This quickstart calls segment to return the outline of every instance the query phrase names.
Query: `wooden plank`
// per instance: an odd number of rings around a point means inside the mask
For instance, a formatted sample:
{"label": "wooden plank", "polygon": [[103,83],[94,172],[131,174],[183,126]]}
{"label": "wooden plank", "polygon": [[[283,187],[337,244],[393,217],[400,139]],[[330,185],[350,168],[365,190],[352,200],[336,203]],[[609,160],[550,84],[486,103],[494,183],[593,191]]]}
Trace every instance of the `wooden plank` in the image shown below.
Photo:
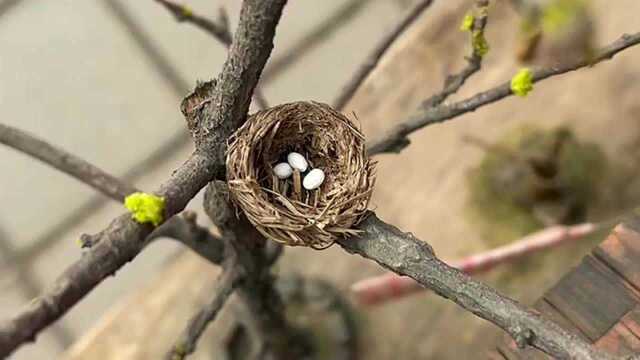
{"label": "wooden plank", "polygon": [[[626,355],[640,352],[640,295],[640,217],[633,216],[615,228],[605,241],[593,250],[593,256],[586,256],[580,265],[566,275],[534,305],[535,309],[565,329],[573,332],[595,345],[616,355]],[[551,358],[536,349],[519,350],[511,338],[507,337],[498,345],[497,350],[508,360],[546,360]]]}
{"label": "wooden plank", "polygon": [[612,328],[601,338],[595,342],[596,346],[612,354],[621,356],[624,355],[628,355],[634,353],[633,347],[637,348],[640,344],[640,340],[636,337],[622,324],[618,323]]}
{"label": "wooden plank", "polygon": [[637,306],[628,313],[613,327],[602,337],[598,341],[594,342],[596,346],[617,355],[621,356],[639,352],[640,350],[640,339],[638,331],[640,327],[638,320],[640,320],[640,306]]}
{"label": "wooden plank", "polygon": [[604,335],[610,329],[628,312],[635,306],[635,300],[632,294],[622,283],[615,273],[604,264],[592,256],[587,256],[578,267],[564,277],[545,295],[545,299],[556,308],[590,340],[595,341]]}
{"label": "wooden plank", "polygon": [[594,249],[593,253],[627,281],[631,285],[638,291],[640,291],[640,234],[627,224],[630,223],[625,223],[617,226],[604,242]]}
{"label": "wooden plank", "polygon": [[[640,339],[640,305],[637,305],[634,309],[627,314],[621,319],[620,323],[624,324],[631,333],[635,336]],[[640,351],[640,348],[636,349]]]}
{"label": "wooden plank", "polygon": [[588,341],[588,338],[585,333],[582,332],[579,327],[574,324],[564,315],[556,308],[544,298],[542,298],[535,303],[534,308],[540,312],[546,318],[554,322],[558,325],[564,329],[573,333],[582,338],[583,340]]}

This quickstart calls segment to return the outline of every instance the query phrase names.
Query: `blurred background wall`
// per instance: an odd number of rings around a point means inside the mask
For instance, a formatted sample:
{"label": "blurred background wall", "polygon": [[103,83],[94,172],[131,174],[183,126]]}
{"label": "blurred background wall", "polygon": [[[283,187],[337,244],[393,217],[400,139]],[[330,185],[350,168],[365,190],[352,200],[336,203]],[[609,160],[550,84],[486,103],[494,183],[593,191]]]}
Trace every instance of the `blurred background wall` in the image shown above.
{"label": "blurred background wall", "polygon": [[[31,132],[144,189],[152,189],[174,169],[192,149],[178,104],[197,80],[207,80],[219,72],[226,50],[201,30],[177,22],[155,1],[94,0],[86,1],[0,0],[0,121]],[[512,98],[449,124],[430,128],[412,137],[413,145],[399,156],[389,155],[380,158],[378,187],[372,206],[386,220],[431,242],[439,255],[447,259],[494,246],[464,216],[467,172],[479,163],[484,151],[464,144],[460,139],[469,132],[491,142],[522,123],[545,127],[568,124],[582,137],[599,143],[610,158],[621,158],[635,166],[629,146],[638,138],[637,121],[640,111],[637,103],[640,51],[632,49],[606,64],[539,84],[527,100]],[[81,234],[98,231],[123,209],[73,179],[8,148],[0,147],[0,318],[12,315],[82,253],[76,242]],[[329,102],[375,44],[411,7],[413,0],[290,1],[277,32],[275,50],[260,83],[270,104],[306,99]],[[372,137],[410,113],[426,97],[440,88],[445,75],[463,66],[468,41],[457,27],[471,1],[437,1],[420,19],[414,28],[394,46],[345,111],[355,111],[366,133]],[[424,294],[381,308],[362,311],[369,358],[467,358],[490,346],[499,333],[493,328],[432,295]],[[57,324],[40,335],[35,345],[24,346],[14,355],[15,359],[53,359],[83,334],[118,300],[150,284],[182,248],[170,242],[158,242],[96,289]],[[470,81],[458,99],[507,81],[518,67],[513,55],[517,18],[506,2],[498,0],[492,9],[487,37],[492,49],[484,63],[485,70]],[[288,250],[280,268],[282,272],[298,272],[325,277],[345,292],[352,281],[383,270],[335,249],[320,253],[304,249]],[[508,294],[528,302],[536,298],[590,247],[564,250],[562,264],[528,267],[535,279],[497,274],[484,279]],[[637,13],[640,3],[634,0],[593,1],[598,25],[597,44],[609,43],[623,32],[638,31]],[[285,68],[276,71],[273,65],[302,43],[310,43],[305,36],[326,23],[325,38]],[[240,2],[232,0],[191,0],[189,6],[202,15],[216,15],[218,6],[225,6],[234,25]],[[458,336],[457,346],[447,345],[442,336]],[[195,198],[188,207],[200,212],[200,201]],[[326,269],[328,260],[335,266]]]}

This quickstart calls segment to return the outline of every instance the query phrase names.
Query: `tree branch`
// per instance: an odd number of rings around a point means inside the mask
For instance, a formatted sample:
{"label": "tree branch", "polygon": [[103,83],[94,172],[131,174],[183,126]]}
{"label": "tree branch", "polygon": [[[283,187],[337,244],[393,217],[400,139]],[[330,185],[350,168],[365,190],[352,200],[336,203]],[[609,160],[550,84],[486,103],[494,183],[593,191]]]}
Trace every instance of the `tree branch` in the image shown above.
{"label": "tree branch", "polygon": [[[218,21],[216,22],[197,14],[191,9],[184,5],[179,4],[169,0],[154,0],[163,5],[174,17],[179,22],[185,22],[190,23],[208,33],[229,49],[232,43],[232,36],[227,15],[225,9],[220,7]],[[255,89],[254,98],[259,108],[264,109],[269,107],[268,101],[260,89]]]}
{"label": "tree branch", "polygon": [[276,359],[297,359],[305,356],[307,342],[295,328],[291,327],[286,318],[282,299],[274,284],[275,279],[270,268],[279,255],[282,247],[275,242],[266,240],[249,222],[244,216],[236,216],[235,207],[231,204],[227,184],[221,181],[214,181],[209,184],[205,192],[203,206],[213,223],[220,228],[223,234],[230,238],[225,243],[226,249],[230,257],[234,257],[236,270],[243,273],[243,281],[237,291],[239,297],[246,305],[254,324],[257,336],[260,340],[259,348],[261,355],[257,358]]}
{"label": "tree branch", "polygon": [[[584,223],[571,226],[557,225],[538,231],[506,245],[468,256],[456,261],[447,262],[451,267],[455,268],[468,275],[476,274],[488,271],[499,265],[514,261],[533,254],[537,252],[581,239],[604,227],[609,225],[609,223],[604,224]],[[351,288],[358,302],[364,305],[378,305],[390,301],[398,299],[419,291],[426,290],[421,285],[410,278],[390,272],[389,273],[364,279],[352,285]]]}
{"label": "tree branch", "polygon": [[401,275],[409,276],[421,284],[478,316],[495,324],[511,335],[521,347],[531,345],[559,359],[612,359],[612,357],[591,346],[575,335],[564,330],[554,323],[529,310],[516,302],[500,294],[488,286],[470,278],[458,270],[447,265],[436,257],[428,244],[415,238],[412,234],[402,232],[394,226],[384,223],[372,213],[358,226],[363,231],[362,236],[339,240],[339,244],[350,253],[357,254],[374,261],[386,268]]}
{"label": "tree branch", "polygon": [[425,100],[422,106],[426,108],[436,106],[441,104],[451,95],[456,93],[470,77],[481,69],[482,61],[484,55],[481,49],[475,45],[475,39],[479,38],[484,39],[484,31],[486,26],[488,9],[487,8],[489,4],[488,0],[476,0],[476,11],[472,28],[470,32],[470,38],[471,52],[467,59],[467,66],[458,73],[454,75],[449,75],[445,80],[444,87],[440,92]]}
{"label": "tree branch", "polygon": [[[477,94],[467,99],[451,104],[444,104],[433,107],[422,107],[409,117],[388,131],[377,140],[369,143],[368,148],[369,155],[391,152],[398,153],[409,144],[407,137],[411,133],[427,126],[442,122],[459,116],[512,95],[510,87],[510,81],[494,88]],[[594,65],[600,62],[611,59],[618,53],[640,43],[640,33],[626,34],[609,45],[602,48],[596,52],[594,57],[587,59],[582,59],[556,66],[542,68],[533,72],[533,82],[538,82],[551,77],[563,74]]]}
{"label": "tree branch", "polygon": [[432,0],[422,0],[410,10],[406,17],[388,34],[383,39],[367,57],[356,72],[352,76],[345,85],[338,96],[333,103],[333,107],[337,110],[342,110],[346,104],[365,80],[371,72],[377,65],[382,56],[402,33],[416,20],[423,11],[431,5]]}
{"label": "tree branch", "polygon": [[[220,75],[211,98],[195,117],[188,120],[198,146],[196,152],[162,184],[156,194],[166,199],[165,219],[169,218],[184,208],[188,202],[211,180],[224,172],[224,154],[227,138],[245,119],[253,90],[272,48],[275,29],[286,0],[244,0],[241,12],[239,26],[226,62]],[[134,222],[128,213],[115,218],[103,231],[96,235],[100,240],[84,256],[66,270],[44,294],[32,301],[27,307],[7,321],[0,324],[0,357],[6,357],[22,344],[35,338],[36,334],[59,318],[105,278],[111,275],[133,258],[143,249],[146,237],[151,233],[153,227]]]}
{"label": "tree branch", "polygon": [[[40,160],[45,163],[87,184],[105,195],[118,202],[122,202],[126,196],[139,190],[132,186],[123,182],[99,168],[76,156],[60,148],[55,147],[31,134],[4,124],[0,124],[0,142],[6,145]],[[169,237],[181,242],[207,259],[217,264],[221,261],[222,245],[219,239],[215,238],[208,230],[199,226],[196,222],[196,216],[194,212],[181,217],[174,218],[158,228],[152,233],[147,241],[159,237]],[[99,236],[82,235],[81,242],[83,247],[91,247],[99,241]]]}
{"label": "tree branch", "polygon": [[197,213],[186,210],[181,213],[181,216],[176,216],[170,219],[151,233],[147,239],[147,243],[156,238],[165,237],[170,239],[174,239],[186,246],[196,253],[214,264],[221,264],[224,259],[224,247],[225,237],[219,238],[213,235],[210,230],[197,224]]}
{"label": "tree branch", "polygon": [[266,82],[278,76],[286,69],[309,52],[334,34],[360,11],[369,2],[366,0],[346,0],[343,5],[326,19],[306,34],[279,56],[274,56],[266,67],[261,79]]}
{"label": "tree branch", "polygon": [[116,178],[87,162],[59,148],[55,147],[27,132],[0,123],[0,143],[4,144],[17,150],[33,157],[85,183],[107,196],[117,201],[122,202],[127,195],[137,191],[134,187],[122,183]]}
{"label": "tree branch", "polygon": [[[136,256],[144,247],[146,238],[153,230],[151,226],[139,224],[131,220],[131,216],[127,213],[116,218],[102,231],[94,236],[96,244],[78,260],[63,272],[51,286],[43,294],[32,301],[21,311],[0,325],[0,357],[6,357],[20,345],[27,341],[33,341],[37,333],[59,318],[105,278],[113,274],[121,267]],[[196,153],[164,184],[158,194],[167,200],[166,217],[171,216],[182,209],[186,204],[208,180],[207,176],[212,174],[206,171],[214,164]],[[200,174],[197,178],[193,178],[193,173]]]}
{"label": "tree branch", "polygon": [[[218,22],[213,21],[196,13],[191,9],[186,6],[167,0],[154,0],[163,5],[174,17],[176,21],[189,23],[199,28],[208,33],[227,47],[232,43],[232,36],[227,22],[223,20]],[[223,19],[227,19],[225,15],[222,15]]]}
{"label": "tree branch", "polygon": [[216,288],[212,291],[213,295],[211,301],[203,306],[201,310],[192,317],[176,343],[168,353],[165,358],[167,360],[181,360],[195,351],[197,342],[210,322],[214,320],[228,298],[241,281],[242,277],[240,272],[231,262],[225,269],[218,279]]}

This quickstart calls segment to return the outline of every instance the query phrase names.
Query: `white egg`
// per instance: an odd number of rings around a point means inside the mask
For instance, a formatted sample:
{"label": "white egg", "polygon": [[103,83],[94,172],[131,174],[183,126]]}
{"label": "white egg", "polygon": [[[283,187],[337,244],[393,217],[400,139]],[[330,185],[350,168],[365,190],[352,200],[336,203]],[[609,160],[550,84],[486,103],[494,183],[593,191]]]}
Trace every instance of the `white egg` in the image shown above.
{"label": "white egg", "polygon": [[325,175],[322,169],[313,169],[303,178],[303,185],[305,189],[309,190],[313,190],[319,187],[323,182],[325,178]]}
{"label": "white egg", "polygon": [[300,172],[304,172],[306,171],[308,167],[308,163],[304,156],[299,153],[295,152],[291,152],[287,157],[288,162],[291,167],[300,171]]}
{"label": "white egg", "polygon": [[281,179],[285,179],[291,176],[293,172],[293,171],[292,167],[287,163],[283,162],[274,166],[273,171],[278,178]]}

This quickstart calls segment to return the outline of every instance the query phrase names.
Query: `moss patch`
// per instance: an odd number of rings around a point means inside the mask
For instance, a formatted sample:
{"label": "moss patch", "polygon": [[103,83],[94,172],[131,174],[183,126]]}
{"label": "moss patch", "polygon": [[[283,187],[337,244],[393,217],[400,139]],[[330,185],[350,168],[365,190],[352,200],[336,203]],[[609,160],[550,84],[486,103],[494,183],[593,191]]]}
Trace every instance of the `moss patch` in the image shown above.
{"label": "moss patch", "polygon": [[524,127],[510,133],[495,144],[487,145],[486,153],[479,166],[470,172],[468,180],[470,189],[469,214],[473,223],[478,225],[482,236],[491,247],[502,245],[543,227],[555,223],[569,224],[584,221],[590,205],[596,198],[598,183],[606,171],[604,154],[596,144],[579,141],[568,128],[560,128],[547,131]]}

